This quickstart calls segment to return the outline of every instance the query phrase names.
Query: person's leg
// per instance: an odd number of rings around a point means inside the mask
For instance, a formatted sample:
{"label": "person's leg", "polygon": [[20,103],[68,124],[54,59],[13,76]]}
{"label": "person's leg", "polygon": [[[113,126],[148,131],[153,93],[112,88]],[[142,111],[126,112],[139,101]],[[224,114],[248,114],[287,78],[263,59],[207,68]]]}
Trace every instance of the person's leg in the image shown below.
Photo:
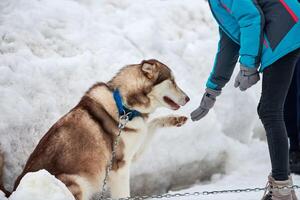
{"label": "person's leg", "polygon": [[290,143],[289,155],[289,159],[290,169],[291,173],[300,174],[300,155],[299,134],[299,119],[298,114],[299,116],[300,103],[298,95],[299,92],[300,94],[300,86],[299,88],[300,80],[300,60],[298,60],[298,64],[296,66],[293,77],[285,103],[284,112],[285,122]]}
{"label": "person's leg", "polygon": [[285,101],[284,110],[284,118],[286,126],[288,136],[290,140],[290,153],[300,151],[297,122],[297,69],[295,69],[295,70],[291,84]]}
{"label": "person's leg", "polygon": [[300,135],[300,60],[299,58],[296,66],[296,71],[295,69],[297,84],[296,82],[297,88],[296,87],[297,92],[297,126],[298,138],[299,139],[298,142],[299,145]]}
{"label": "person's leg", "polygon": [[300,54],[299,49],[285,56],[270,66],[265,69],[263,73],[262,92],[260,101],[258,109],[258,113],[266,131],[272,167],[272,177],[277,181],[288,180],[289,171],[288,140],[287,133],[284,121],[284,117],[283,112],[284,104],[288,91],[292,78],[295,66]]}

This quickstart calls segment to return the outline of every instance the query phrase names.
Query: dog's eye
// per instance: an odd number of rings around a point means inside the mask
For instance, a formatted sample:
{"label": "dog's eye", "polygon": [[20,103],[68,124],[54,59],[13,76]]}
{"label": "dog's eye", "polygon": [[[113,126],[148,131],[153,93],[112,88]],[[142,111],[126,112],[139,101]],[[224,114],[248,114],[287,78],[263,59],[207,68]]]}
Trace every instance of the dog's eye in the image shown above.
{"label": "dog's eye", "polygon": [[176,85],[175,80],[173,77],[171,80],[172,84]]}
{"label": "dog's eye", "polygon": [[157,85],[161,83],[166,80],[166,78],[160,74],[158,74],[158,76],[155,82],[155,85]]}

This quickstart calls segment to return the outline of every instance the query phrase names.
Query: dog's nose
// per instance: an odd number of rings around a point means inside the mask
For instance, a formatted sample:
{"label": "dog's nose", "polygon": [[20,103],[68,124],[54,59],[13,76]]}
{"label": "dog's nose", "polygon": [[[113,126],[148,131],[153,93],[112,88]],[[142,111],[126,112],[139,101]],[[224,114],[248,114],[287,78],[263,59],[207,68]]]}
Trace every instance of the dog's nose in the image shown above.
{"label": "dog's nose", "polygon": [[187,95],[185,98],[186,103],[190,101],[190,99]]}

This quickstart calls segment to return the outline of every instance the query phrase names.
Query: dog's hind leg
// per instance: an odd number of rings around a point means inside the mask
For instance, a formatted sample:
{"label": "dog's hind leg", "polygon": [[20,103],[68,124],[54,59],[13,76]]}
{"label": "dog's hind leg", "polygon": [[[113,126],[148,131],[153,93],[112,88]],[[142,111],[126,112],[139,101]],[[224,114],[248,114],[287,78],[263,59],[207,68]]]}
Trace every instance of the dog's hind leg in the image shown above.
{"label": "dog's hind leg", "polygon": [[108,182],[111,194],[111,197],[114,199],[129,197],[130,195],[130,168],[128,163],[116,170],[111,171],[109,175],[109,182]]}
{"label": "dog's hind leg", "polygon": [[76,200],[89,200],[83,198],[83,192],[80,186],[76,181],[76,178],[72,175],[65,174],[61,174],[57,176],[56,177],[56,178],[63,182],[69,190],[72,193]]}
{"label": "dog's hind leg", "polygon": [[152,140],[153,136],[157,129],[167,127],[179,127],[186,123],[186,122],[188,118],[184,116],[170,115],[169,116],[161,117],[153,119],[148,125],[148,131],[143,143],[140,147],[140,148],[134,156],[133,160],[135,161],[139,159],[139,158],[144,152],[147,148]]}

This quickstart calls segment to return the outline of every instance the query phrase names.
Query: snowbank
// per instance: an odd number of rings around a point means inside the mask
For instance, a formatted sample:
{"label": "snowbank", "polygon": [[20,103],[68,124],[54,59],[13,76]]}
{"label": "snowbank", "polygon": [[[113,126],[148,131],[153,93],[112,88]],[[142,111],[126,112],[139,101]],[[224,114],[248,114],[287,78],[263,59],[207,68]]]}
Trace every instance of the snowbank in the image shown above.
{"label": "snowbank", "polygon": [[[0,139],[0,145],[6,156],[5,175],[6,187],[11,189],[13,182],[22,169],[26,160],[41,137],[58,118],[72,108],[79,100],[82,94],[95,82],[108,80],[125,64],[137,63],[146,58],[157,58],[172,68],[179,84],[189,95],[192,100],[185,108],[178,112],[187,115],[198,105],[203,92],[206,80],[210,72],[217,47],[217,29],[205,1],[193,0],[149,0],[145,1],[115,0],[1,0],[0,5]],[[250,141],[256,116],[255,110],[257,97],[252,90],[242,94],[233,88],[231,82],[218,100],[215,110],[211,111],[207,117],[198,123],[189,123],[182,128],[163,130],[157,133],[151,148],[140,161],[132,167],[132,182],[133,194],[156,193],[188,185],[200,180],[209,180],[214,173],[228,173],[236,169],[239,164],[229,166],[229,160],[235,152],[231,147],[231,140],[227,135],[246,143]],[[171,113],[162,108],[157,115]]]}
{"label": "snowbank", "polygon": [[[51,200],[75,200],[75,199],[71,193],[63,183],[50,174],[45,170],[40,170],[40,171],[33,173],[29,173],[24,176],[19,185],[16,191],[10,196],[9,200],[40,200],[44,199]],[[3,196],[0,196],[0,200],[3,200],[7,199]]]}
{"label": "snowbank", "polygon": [[5,198],[5,194],[1,191],[0,192],[0,200],[6,200],[8,198]]}

